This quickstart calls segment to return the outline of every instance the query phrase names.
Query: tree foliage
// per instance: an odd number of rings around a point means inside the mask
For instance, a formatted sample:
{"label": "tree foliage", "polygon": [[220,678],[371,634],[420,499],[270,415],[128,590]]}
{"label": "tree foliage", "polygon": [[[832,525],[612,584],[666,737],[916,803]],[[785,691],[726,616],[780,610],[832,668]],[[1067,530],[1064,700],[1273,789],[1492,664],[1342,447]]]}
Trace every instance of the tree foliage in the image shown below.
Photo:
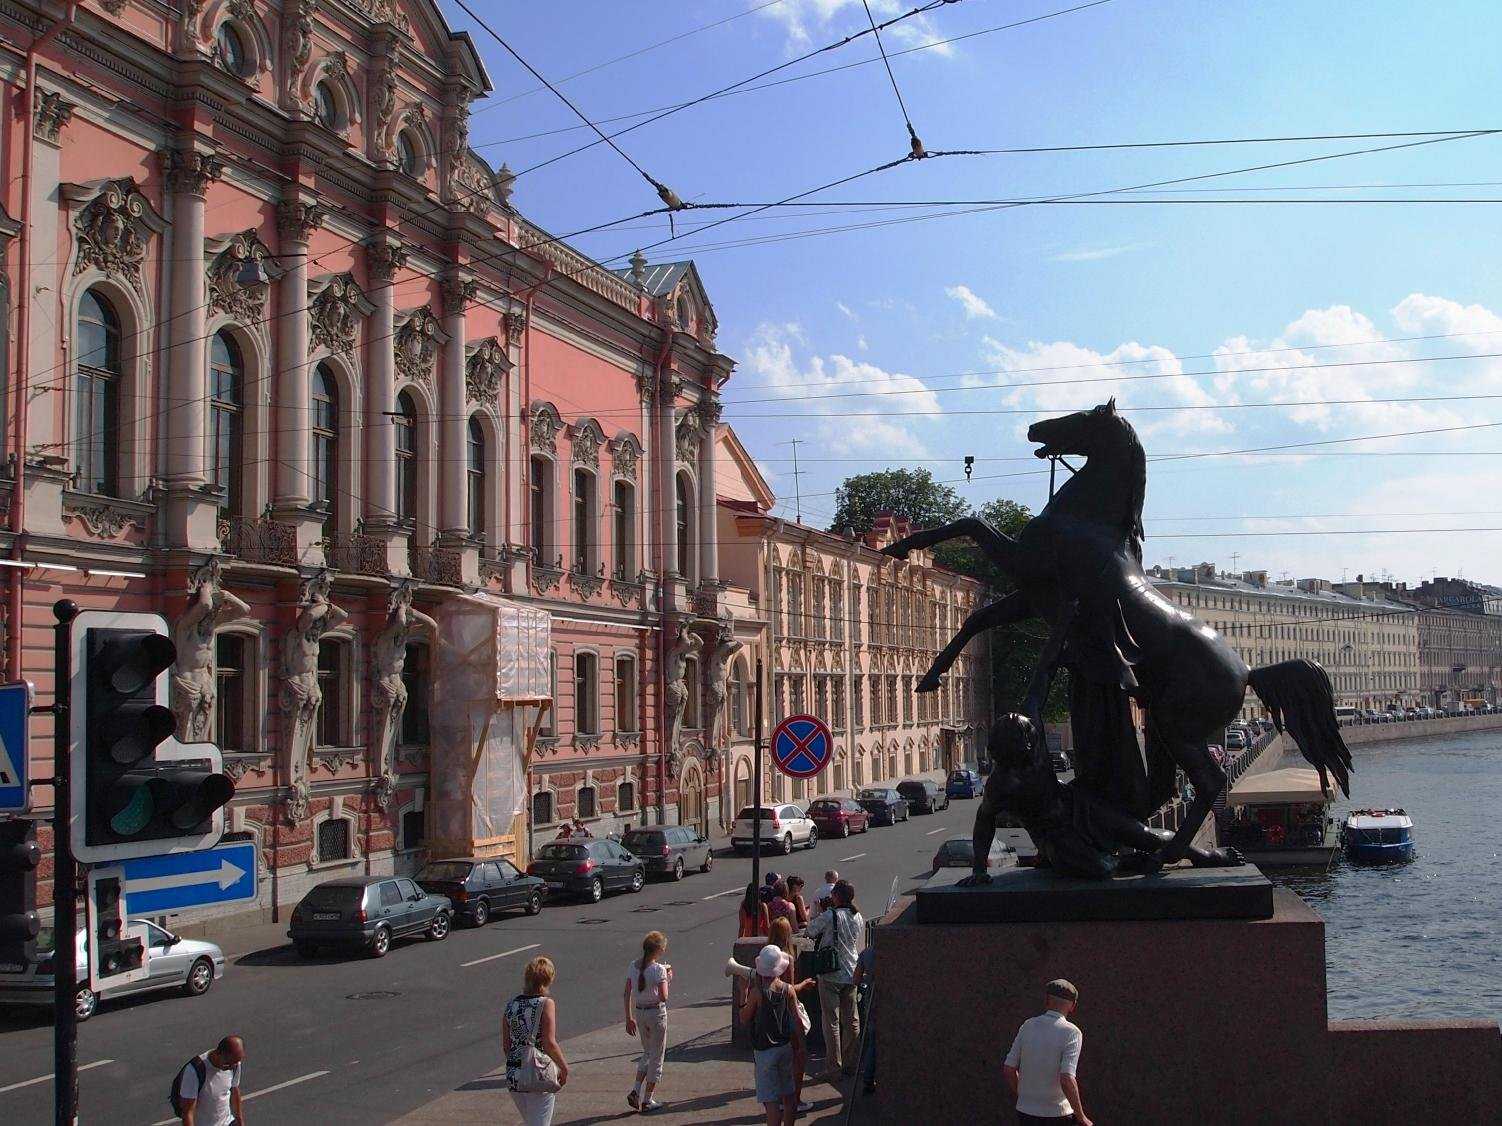
{"label": "tree foliage", "polygon": [[[836,492],[837,509],[830,530],[842,534],[862,534],[870,530],[881,513],[886,512],[908,519],[915,529],[936,527],[971,514],[970,506],[953,488],[936,481],[927,469],[890,469],[846,478]],[[934,556],[941,564],[959,570],[949,562],[961,554],[958,542],[938,549]]]}

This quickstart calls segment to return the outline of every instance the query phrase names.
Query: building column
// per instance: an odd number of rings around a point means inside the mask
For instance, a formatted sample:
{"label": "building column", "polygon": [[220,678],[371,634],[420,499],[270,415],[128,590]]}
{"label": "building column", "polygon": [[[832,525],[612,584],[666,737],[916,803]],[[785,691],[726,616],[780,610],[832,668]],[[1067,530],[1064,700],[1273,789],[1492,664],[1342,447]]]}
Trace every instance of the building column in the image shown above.
{"label": "building column", "polygon": [[[677,573],[678,546],[677,541],[676,518],[677,423],[676,400],[682,386],[680,378],[668,375],[662,379],[659,386],[658,417],[659,447],[657,452],[659,511],[662,531],[661,540],[663,557],[660,564],[664,576],[685,578]],[[667,588],[673,591],[673,583],[669,582]]]}
{"label": "building column", "polygon": [[382,542],[388,571],[403,575],[409,571],[406,529],[398,527],[395,514],[396,491],[395,424],[389,412],[395,411],[395,302],[393,284],[396,273],[407,265],[406,249],[388,233],[383,233],[366,245],[367,294],[374,308],[367,338],[365,402],[366,474],[364,512],[366,533]]}
{"label": "building column", "polygon": [[527,347],[528,314],[524,306],[518,305],[509,310],[505,318],[507,353],[511,365],[503,385],[501,410],[504,429],[502,436],[502,487],[506,500],[507,521],[504,529],[501,557],[505,562],[508,592],[519,593],[527,590],[526,561],[522,553],[527,542],[530,513],[530,452],[524,438],[523,415],[531,406],[522,402],[523,347]]}
{"label": "building column", "polygon": [[278,284],[277,335],[277,367],[275,383],[275,448],[276,481],[272,506],[278,517],[296,525],[296,558],[301,561],[322,535],[322,514],[311,512],[311,392],[308,368],[310,332],[308,253],[311,234],[322,225],[326,213],[318,204],[289,198],[278,205],[278,257],[285,270]]}
{"label": "building column", "polygon": [[465,374],[466,348],[466,308],[476,295],[478,285],[474,280],[455,273],[442,282],[443,328],[447,338],[440,363],[439,392],[438,460],[440,464],[438,509],[439,541],[444,549],[456,553],[463,582],[473,583],[478,580],[478,547],[470,536],[467,518],[467,465],[468,405]]}
{"label": "building column", "polygon": [[717,457],[716,429],[721,413],[721,406],[717,398],[706,396],[697,407],[701,434],[698,474],[699,536],[700,581],[705,585],[718,581],[717,492],[716,479]]}

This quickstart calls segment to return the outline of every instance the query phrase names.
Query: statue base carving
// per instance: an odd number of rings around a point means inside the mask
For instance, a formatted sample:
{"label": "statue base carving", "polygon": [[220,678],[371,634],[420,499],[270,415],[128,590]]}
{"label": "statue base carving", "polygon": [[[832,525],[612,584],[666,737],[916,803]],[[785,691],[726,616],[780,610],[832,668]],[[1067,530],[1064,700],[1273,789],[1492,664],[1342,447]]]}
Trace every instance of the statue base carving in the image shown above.
{"label": "statue base carving", "polygon": [[1172,867],[1150,874],[1090,880],[1060,875],[1048,868],[1007,868],[994,872],[992,883],[976,886],[959,886],[969,870],[958,868],[941,869],[916,893],[916,921],[921,924],[946,923],[997,923],[1188,919],[1267,919],[1273,916],[1273,885],[1255,866],[1247,864],[1224,868]]}

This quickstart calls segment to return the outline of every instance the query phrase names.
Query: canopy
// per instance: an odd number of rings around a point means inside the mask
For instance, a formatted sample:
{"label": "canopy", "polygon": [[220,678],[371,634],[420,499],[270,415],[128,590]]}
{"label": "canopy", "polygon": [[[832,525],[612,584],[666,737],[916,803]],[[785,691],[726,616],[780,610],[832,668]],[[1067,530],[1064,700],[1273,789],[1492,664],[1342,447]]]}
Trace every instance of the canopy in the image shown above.
{"label": "canopy", "polygon": [[1317,770],[1309,767],[1286,767],[1245,776],[1236,782],[1227,797],[1228,806],[1249,805],[1314,803],[1330,801],[1331,797],[1322,791]]}

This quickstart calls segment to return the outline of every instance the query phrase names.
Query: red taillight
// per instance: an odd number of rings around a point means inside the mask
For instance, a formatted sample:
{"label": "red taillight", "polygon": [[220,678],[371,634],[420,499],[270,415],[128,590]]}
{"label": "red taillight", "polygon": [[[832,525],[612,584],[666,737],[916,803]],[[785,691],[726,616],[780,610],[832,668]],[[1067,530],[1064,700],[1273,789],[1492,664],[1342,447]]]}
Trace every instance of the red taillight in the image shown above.
{"label": "red taillight", "polygon": [[363,905],[355,910],[353,914],[353,921],[362,924],[368,920]]}
{"label": "red taillight", "polygon": [[537,869],[538,865],[535,863],[530,863],[526,870],[528,875],[538,875]]}
{"label": "red taillight", "polygon": [[451,897],[455,903],[467,903],[470,894],[465,890],[461,889],[452,893]]}
{"label": "red taillight", "polygon": [[586,875],[596,868],[596,862],[590,858],[575,868],[575,875]]}
{"label": "red taillight", "polygon": [[668,845],[664,844],[661,849],[661,856],[666,857],[670,855],[670,848]]}

